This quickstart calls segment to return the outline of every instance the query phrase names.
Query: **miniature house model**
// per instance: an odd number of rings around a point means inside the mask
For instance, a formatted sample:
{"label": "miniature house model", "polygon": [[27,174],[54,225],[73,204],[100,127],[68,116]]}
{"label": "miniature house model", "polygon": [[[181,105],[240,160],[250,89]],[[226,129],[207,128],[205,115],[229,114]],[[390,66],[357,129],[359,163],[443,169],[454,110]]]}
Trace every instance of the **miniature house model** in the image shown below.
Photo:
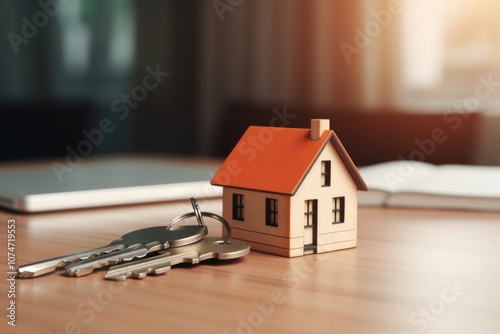
{"label": "miniature house model", "polygon": [[358,190],[367,190],[366,184],[336,135],[329,127],[329,120],[315,119],[311,121],[311,129],[250,126],[211,180],[212,185],[223,186],[223,215],[232,227],[232,237],[246,241],[251,245],[252,249],[283,256],[292,257],[356,247],[357,239],[357,208]]}

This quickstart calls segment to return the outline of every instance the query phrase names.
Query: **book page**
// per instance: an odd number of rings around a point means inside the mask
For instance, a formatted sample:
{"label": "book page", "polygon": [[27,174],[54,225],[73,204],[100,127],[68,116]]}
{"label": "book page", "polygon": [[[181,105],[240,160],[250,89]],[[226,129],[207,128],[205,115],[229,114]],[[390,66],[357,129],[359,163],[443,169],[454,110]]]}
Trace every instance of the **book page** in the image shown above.
{"label": "book page", "polygon": [[394,161],[365,167],[359,169],[369,187],[369,192],[359,192],[359,204],[371,206],[397,206],[427,208],[467,209],[476,210],[500,210],[500,166],[443,165],[438,166],[420,162],[398,161]]}
{"label": "book page", "polygon": [[432,175],[419,179],[418,182],[410,182],[403,184],[398,188],[398,192],[417,193],[450,196],[490,198],[500,198],[500,166],[480,166],[458,165],[442,165],[437,167]]}
{"label": "book page", "polygon": [[399,160],[358,168],[368,186],[369,190],[374,190],[383,191],[389,193],[394,193],[400,191],[400,189],[408,189],[422,180],[428,179],[435,171],[437,166],[431,164],[415,161],[411,161]]}

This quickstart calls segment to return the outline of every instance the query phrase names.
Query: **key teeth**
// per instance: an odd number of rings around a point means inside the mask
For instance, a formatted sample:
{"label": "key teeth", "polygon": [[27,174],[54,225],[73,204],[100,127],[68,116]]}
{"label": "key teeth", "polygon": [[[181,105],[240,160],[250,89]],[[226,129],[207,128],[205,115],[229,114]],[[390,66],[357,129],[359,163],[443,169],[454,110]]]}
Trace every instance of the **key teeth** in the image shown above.
{"label": "key teeth", "polygon": [[[137,259],[143,258],[146,254],[142,254],[140,255],[135,255],[123,256],[115,258],[110,259],[106,259],[94,263],[90,266],[85,266],[77,269],[73,269],[71,265],[66,267],[66,272],[68,276],[72,276],[77,277],[84,276],[92,273],[96,269],[109,266],[121,264],[121,263],[131,261]],[[78,267],[82,263],[75,263],[74,265]]]}
{"label": "key teeth", "polygon": [[120,275],[122,276],[111,277],[105,276],[105,279],[110,279],[118,281],[124,281],[129,277],[126,275]]}
{"label": "key teeth", "polygon": [[80,269],[72,270],[66,269],[66,273],[68,276],[77,277],[83,276],[89,274],[93,272],[95,268],[82,268],[84,269]]}
{"label": "key teeth", "polygon": [[105,275],[104,278],[110,280],[124,281],[125,280],[128,278],[127,275],[121,275],[117,276],[111,275],[109,273]]}
{"label": "key teeth", "polygon": [[[83,267],[75,269],[71,268],[71,266],[65,268],[67,276],[77,277],[84,276],[93,273],[95,269],[117,264],[123,261],[122,259],[118,259],[118,260],[98,262],[91,266]],[[77,262],[78,263],[73,263],[76,265],[80,264]]]}
{"label": "key teeth", "polygon": [[113,274],[112,270],[106,274],[104,278],[106,279],[123,281],[129,278],[139,279],[143,279],[149,275],[161,275],[166,273],[171,270],[171,266],[167,268],[149,268],[146,270],[139,272],[133,271],[133,270],[128,272],[116,275],[117,274]]}
{"label": "key teeth", "polygon": [[19,271],[18,269],[16,277],[23,278],[30,278],[35,277],[35,273],[31,271]]}
{"label": "key teeth", "polygon": [[136,274],[134,272],[132,276],[134,278],[140,279],[143,279],[144,278],[150,274],[152,274],[152,272],[143,272],[141,273]]}

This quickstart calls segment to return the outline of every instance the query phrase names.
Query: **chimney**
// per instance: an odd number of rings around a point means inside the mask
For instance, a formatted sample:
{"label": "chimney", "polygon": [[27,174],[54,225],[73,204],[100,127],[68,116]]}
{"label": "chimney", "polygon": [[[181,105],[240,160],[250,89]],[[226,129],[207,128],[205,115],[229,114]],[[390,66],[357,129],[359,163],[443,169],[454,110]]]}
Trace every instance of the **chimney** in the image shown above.
{"label": "chimney", "polygon": [[324,131],[329,130],[330,130],[330,120],[328,119],[311,119],[311,130],[310,139],[313,140],[319,140]]}

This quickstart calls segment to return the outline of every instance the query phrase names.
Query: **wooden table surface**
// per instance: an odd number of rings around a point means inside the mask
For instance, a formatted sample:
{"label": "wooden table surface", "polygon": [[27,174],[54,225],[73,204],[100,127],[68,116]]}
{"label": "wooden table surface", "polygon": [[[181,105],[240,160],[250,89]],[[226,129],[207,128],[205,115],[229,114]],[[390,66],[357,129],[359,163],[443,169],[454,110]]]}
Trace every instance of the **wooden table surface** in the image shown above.
{"label": "wooden table surface", "polygon": [[[103,280],[106,270],[99,270],[91,275],[79,278],[66,277],[61,271],[33,279],[16,279],[14,287],[4,278],[1,282],[1,333],[131,333],[148,331],[178,333],[418,333],[498,333],[500,329],[500,213],[376,208],[360,208],[359,219],[358,248],[291,259],[255,252],[239,260],[177,266],[165,275],[121,282]],[[101,245],[133,229],[165,224],[174,217],[191,209],[189,201],[38,214],[18,214],[0,211],[0,269],[8,279],[7,225],[9,219],[15,219],[15,266],[38,260]],[[221,201],[217,200],[199,200],[202,211],[221,212]],[[8,326],[9,304],[15,300],[15,327]],[[216,223],[210,225],[211,235],[218,235],[222,229]],[[13,287],[16,298],[8,297]]]}

